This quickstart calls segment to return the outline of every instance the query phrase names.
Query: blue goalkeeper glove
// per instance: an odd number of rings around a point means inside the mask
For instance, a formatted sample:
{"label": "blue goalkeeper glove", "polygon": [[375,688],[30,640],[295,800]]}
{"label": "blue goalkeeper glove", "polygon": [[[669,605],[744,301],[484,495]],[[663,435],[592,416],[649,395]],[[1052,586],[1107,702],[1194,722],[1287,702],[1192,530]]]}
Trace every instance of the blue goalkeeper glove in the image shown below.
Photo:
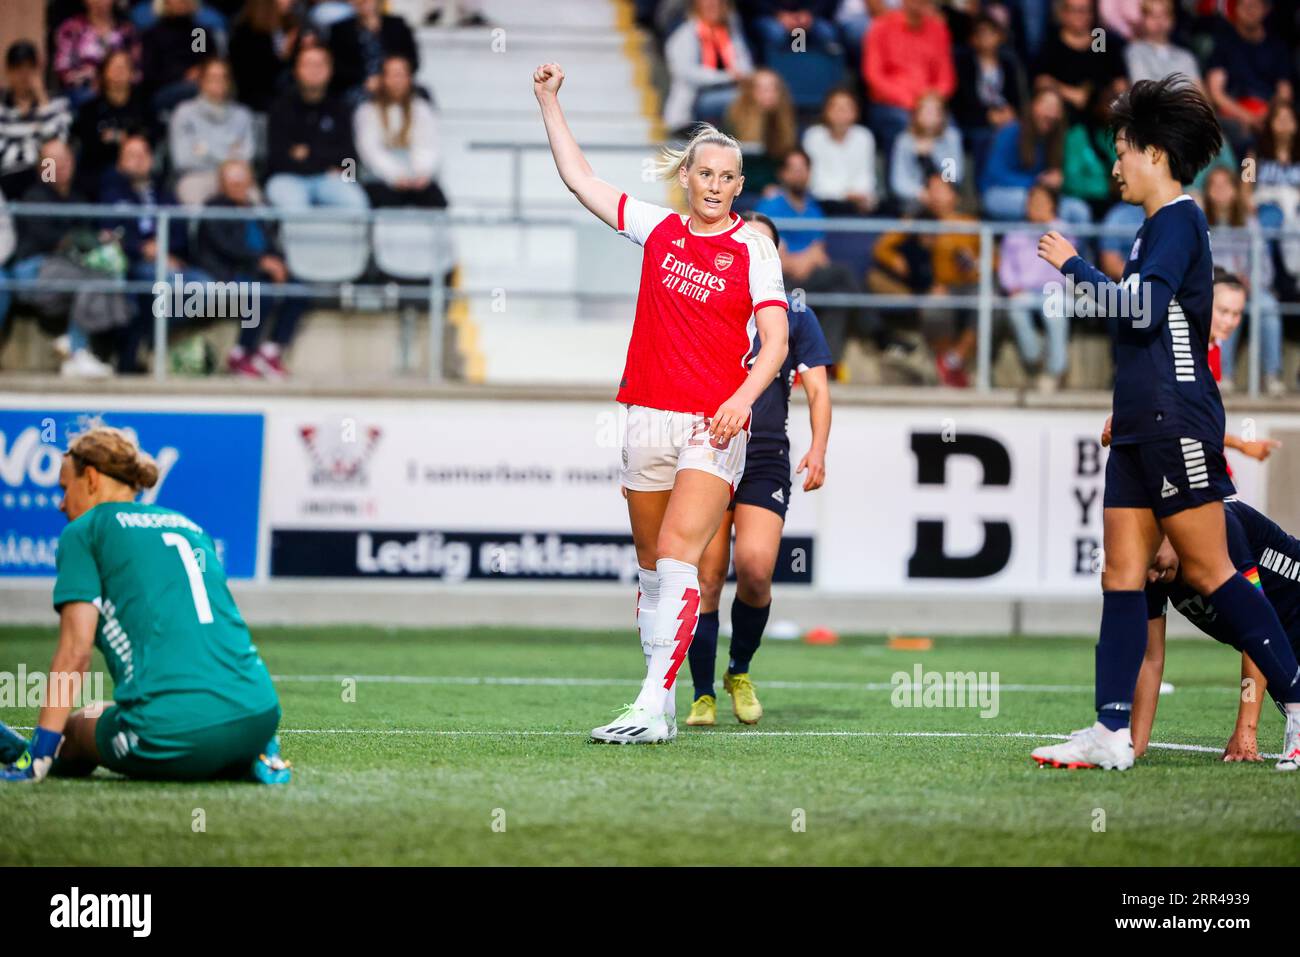
{"label": "blue goalkeeper glove", "polygon": [[22,755],[15,761],[0,772],[0,782],[40,781],[47,775],[63,740],[63,735],[37,726],[34,732],[31,741]]}
{"label": "blue goalkeeper glove", "polygon": [[17,760],[27,749],[28,742],[6,725],[0,722],[0,766],[5,766]]}

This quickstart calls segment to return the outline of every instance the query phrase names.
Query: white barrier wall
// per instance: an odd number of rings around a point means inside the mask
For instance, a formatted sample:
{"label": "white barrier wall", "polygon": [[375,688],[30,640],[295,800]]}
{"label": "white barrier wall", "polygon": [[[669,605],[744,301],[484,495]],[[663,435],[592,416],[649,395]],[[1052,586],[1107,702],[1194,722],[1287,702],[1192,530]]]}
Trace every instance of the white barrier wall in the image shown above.
{"label": "white barrier wall", "polygon": [[[413,399],[409,400],[80,396],[0,395],[0,578],[41,579],[53,575],[52,547],[63,524],[48,464],[90,415],[136,430],[144,447],[169,465],[156,501],[192,512],[202,508],[207,529],[242,558],[234,577],[539,582],[598,580],[630,582],[636,566],[618,483],[619,406],[603,401]],[[842,405],[835,412],[825,489],[805,494],[795,482],[778,579],[840,596],[1085,597],[1096,595],[1105,456],[1097,437],[1103,417],[1094,411]],[[1242,497],[1267,511],[1263,466],[1230,453]],[[792,408],[792,461],[797,461],[809,443],[805,408]],[[1253,425],[1260,435],[1300,427],[1299,415],[1261,414]]]}

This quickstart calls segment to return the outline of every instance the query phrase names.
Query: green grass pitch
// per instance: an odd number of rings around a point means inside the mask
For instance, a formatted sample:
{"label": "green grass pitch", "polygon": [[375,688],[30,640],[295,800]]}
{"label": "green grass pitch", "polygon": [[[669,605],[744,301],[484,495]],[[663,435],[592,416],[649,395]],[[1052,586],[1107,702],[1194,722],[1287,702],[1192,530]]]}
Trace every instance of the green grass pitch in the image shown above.
{"label": "green grass pitch", "polygon": [[[296,772],[286,789],[236,784],[179,785],[130,782],[101,770],[91,778],[0,788],[0,865],[289,864],[1024,865],[1289,865],[1300,859],[1300,775],[1283,775],[1264,765],[1223,765],[1213,752],[1157,748],[1128,773],[1039,770],[1027,755],[1039,740],[1016,734],[1066,732],[1090,721],[1093,639],[937,638],[930,652],[889,650],[882,638],[854,637],[828,648],[768,640],[753,671],[767,714],[757,729],[736,724],[723,694],[716,729],[682,729],[676,742],[654,747],[591,745],[584,734],[635,695],[643,658],[633,635],[515,630],[404,631],[339,629],[258,629],[256,640],[278,683],[285,715],[282,740]],[[1231,651],[1206,640],[1170,642],[1166,677],[1177,689],[1162,697],[1154,741],[1219,749],[1234,723],[1237,662]],[[982,718],[976,709],[894,707],[888,682],[918,663],[929,672],[998,672],[1002,686],[997,717]],[[0,628],[0,672],[47,668],[56,635],[54,629]],[[1265,706],[1259,742],[1268,753],[1280,748],[1282,720],[1270,704]],[[31,726],[33,709],[4,709],[0,718],[14,726]],[[683,721],[690,691],[683,666],[678,699]],[[345,700],[345,675],[358,676],[354,701]],[[200,808],[206,830],[193,829]]]}

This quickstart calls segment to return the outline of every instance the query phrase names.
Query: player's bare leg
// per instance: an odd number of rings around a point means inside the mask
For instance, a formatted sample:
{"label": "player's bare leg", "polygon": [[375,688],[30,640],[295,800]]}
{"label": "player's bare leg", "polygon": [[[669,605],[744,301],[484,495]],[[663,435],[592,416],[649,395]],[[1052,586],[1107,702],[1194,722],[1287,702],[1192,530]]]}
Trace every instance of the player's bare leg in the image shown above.
{"label": "player's bare leg", "polygon": [[[668,694],[675,686],[677,672],[685,658],[698,619],[699,607],[698,561],[719,525],[731,493],[729,484],[717,476],[690,468],[679,470],[661,520],[656,543],[659,596],[647,675],[636,701],[612,723],[592,730],[594,740],[615,743],[637,743],[671,740],[664,714]],[[629,509],[644,519],[638,495],[629,491]],[[648,521],[639,531],[646,532]]]}
{"label": "player's bare leg", "polygon": [[1103,512],[1104,536],[1104,563],[1102,575],[1103,613],[1096,653],[1096,722],[1063,743],[1034,749],[1031,756],[1041,765],[1062,768],[1100,768],[1124,770],[1132,766],[1134,755],[1129,723],[1136,685],[1146,647],[1147,617],[1145,590],[1147,572],[1162,540],[1161,530],[1151,510],[1136,508],[1106,508]]}
{"label": "player's bare leg", "polygon": [[1182,577],[1213,605],[1218,616],[1233,633],[1236,643],[1251,659],[1264,675],[1277,700],[1283,702],[1287,720],[1281,758],[1276,767],[1288,771],[1300,770],[1300,667],[1276,611],[1263,593],[1237,570],[1228,553],[1223,504],[1215,501],[1179,512],[1162,520],[1162,526],[1179,557]]}
{"label": "player's bare leg", "polygon": [[112,701],[93,703],[75,711],[69,715],[64,732],[64,739],[57,756],[50,770],[51,776],[78,777],[90,775],[101,762],[96,742],[95,734],[98,721],[105,709],[113,705]]}
{"label": "player's bare leg", "polygon": [[749,675],[750,660],[759,646],[771,604],[771,584],[779,551],[784,521],[780,515],[768,509],[748,504],[737,504],[735,511],[736,541],[735,546],[736,594],[732,609],[733,632],[727,672],[724,676],[724,686],[732,700],[734,713],[739,722],[756,725],[764,713]]}

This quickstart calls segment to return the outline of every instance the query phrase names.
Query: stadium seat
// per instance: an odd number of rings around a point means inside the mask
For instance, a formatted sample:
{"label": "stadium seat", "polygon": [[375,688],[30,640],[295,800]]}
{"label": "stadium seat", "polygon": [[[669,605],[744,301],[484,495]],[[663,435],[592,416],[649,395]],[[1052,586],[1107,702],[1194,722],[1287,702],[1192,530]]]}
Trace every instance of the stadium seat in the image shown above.
{"label": "stadium seat", "polygon": [[844,82],[846,70],[843,58],[814,50],[796,53],[782,47],[768,48],[766,62],[769,67],[779,73],[787,85],[796,108],[802,110],[814,110],[820,108],[826,96],[830,91]]}
{"label": "stadium seat", "polygon": [[428,220],[416,220],[406,216],[385,216],[382,211],[376,218],[373,231],[373,247],[376,265],[385,274],[399,280],[421,280],[445,274],[454,263],[454,245],[444,212],[431,212]]}
{"label": "stadium seat", "polygon": [[289,271],[296,280],[307,282],[353,282],[365,272],[369,257],[369,248],[367,240],[367,226],[364,222],[286,221],[283,226],[282,237]]}

